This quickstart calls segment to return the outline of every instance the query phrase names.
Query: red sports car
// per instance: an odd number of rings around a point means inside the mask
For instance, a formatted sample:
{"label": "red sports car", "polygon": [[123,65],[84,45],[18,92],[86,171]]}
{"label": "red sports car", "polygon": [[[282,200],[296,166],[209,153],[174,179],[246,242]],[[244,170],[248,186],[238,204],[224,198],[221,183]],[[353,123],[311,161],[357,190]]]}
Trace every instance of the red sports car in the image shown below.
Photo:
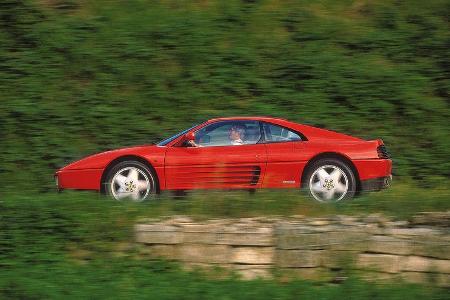
{"label": "red sports car", "polygon": [[212,119],[183,131],[154,145],[146,145],[109,151],[90,156],[61,168],[55,175],[58,189],[96,190],[108,194],[118,200],[127,199],[135,201],[143,201],[164,190],[221,189],[298,188],[306,188],[314,199],[323,202],[329,202],[352,198],[358,192],[364,190],[378,190],[390,186],[392,162],[381,139],[368,141],[335,132],[295,123],[282,119],[266,117],[233,117]]}

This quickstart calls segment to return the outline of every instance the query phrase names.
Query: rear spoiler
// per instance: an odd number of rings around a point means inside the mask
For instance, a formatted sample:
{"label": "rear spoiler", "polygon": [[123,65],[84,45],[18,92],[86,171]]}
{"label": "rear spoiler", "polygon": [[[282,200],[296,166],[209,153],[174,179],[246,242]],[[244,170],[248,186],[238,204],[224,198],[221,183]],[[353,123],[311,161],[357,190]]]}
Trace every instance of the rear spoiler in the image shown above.
{"label": "rear spoiler", "polygon": [[373,140],[377,143],[377,146],[384,145],[384,143],[382,139],[375,139],[377,140]]}

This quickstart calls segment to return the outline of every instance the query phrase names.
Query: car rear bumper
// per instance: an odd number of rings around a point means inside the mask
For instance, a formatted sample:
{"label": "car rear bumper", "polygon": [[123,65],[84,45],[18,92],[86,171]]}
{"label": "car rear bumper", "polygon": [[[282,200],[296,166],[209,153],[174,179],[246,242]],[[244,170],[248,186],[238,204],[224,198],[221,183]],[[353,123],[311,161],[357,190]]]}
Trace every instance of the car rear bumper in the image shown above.
{"label": "car rear bumper", "polygon": [[392,181],[392,174],[388,176],[380,177],[361,181],[361,190],[364,191],[377,191],[388,188],[391,185]]}
{"label": "car rear bumper", "polygon": [[392,173],[392,159],[365,159],[363,160],[354,160],[353,162],[358,172],[359,177],[361,181],[363,181],[385,177],[389,177]]}

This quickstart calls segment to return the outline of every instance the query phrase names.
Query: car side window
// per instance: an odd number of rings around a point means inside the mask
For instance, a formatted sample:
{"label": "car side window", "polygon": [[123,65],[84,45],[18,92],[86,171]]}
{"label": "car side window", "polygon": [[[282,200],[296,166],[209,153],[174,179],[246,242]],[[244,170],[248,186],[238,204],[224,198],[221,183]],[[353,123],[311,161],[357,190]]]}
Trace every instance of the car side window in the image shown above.
{"label": "car side window", "polygon": [[199,130],[195,134],[195,143],[200,146],[204,147],[213,146],[222,146],[241,145],[256,144],[261,138],[261,133],[260,126],[258,121],[238,121],[221,121],[206,126]]}
{"label": "car side window", "polygon": [[284,127],[272,124],[267,123],[263,123],[264,140],[267,142],[276,142],[297,141],[301,141],[302,139],[299,134],[296,133]]}

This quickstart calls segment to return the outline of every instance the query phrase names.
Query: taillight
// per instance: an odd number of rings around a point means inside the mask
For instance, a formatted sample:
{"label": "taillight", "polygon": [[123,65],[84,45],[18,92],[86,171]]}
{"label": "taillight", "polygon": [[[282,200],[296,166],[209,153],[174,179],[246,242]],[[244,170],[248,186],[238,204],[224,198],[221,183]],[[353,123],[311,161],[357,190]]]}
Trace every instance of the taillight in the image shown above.
{"label": "taillight", "polygon": [[378,156],[379,158],[388,159],[390,158],[390,155],[387,150],[384,144],[377,146],[377,150]]}

